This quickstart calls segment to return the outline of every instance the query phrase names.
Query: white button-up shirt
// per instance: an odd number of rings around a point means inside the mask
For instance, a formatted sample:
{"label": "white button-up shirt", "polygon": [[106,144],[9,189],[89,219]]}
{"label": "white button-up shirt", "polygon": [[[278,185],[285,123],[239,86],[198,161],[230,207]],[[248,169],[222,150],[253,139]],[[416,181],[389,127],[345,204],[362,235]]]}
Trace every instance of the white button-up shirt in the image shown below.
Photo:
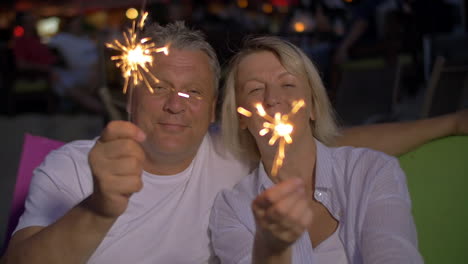
{"label": "white button-up shirt", "polygon": [[[339,222],[338,235],[343,245],[348,263],[376,263],[380,264],[391,263],[424,263],[418,251],[416,230],[411,212],[411,203],[404,174],[396,158],[369,149],[348,147],[328,148],[316,140],[317,150],[315,189],[314,196],[316,200],[322,203]],[[231,190],[224,190],[217,195],[210,219],[210,228],[214,252],[223,263],[250,263],[255,231],[255,223],[250,204],[256,196],[274,185],[261,165]],[[317,263],[318,259],[324,260],[324,252],[320,252],[320,245],[313,250],[307,231],[293,244],[293,263]],[[326,263],[337,263],[338,259],[328,259]],[[332,258],[341,254],[331,254]]]}

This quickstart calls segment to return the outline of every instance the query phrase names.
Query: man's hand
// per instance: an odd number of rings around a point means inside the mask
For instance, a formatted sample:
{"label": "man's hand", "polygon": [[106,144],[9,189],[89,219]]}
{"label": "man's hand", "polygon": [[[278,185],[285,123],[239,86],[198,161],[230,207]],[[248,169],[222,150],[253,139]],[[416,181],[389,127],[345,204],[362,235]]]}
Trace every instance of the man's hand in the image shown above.
{"label": "man's hand", "polygon": [[465,110],[461,110],[455,113],[455,120],[456,118],[455,125],[455,134],[458,135],[467,135],[468,133],[468,109],[463,109]]}
{"label": "man's hand", "polygon": [[279,254],[285,250],[297,240],[312,222],[313,213],[310,204],[312,199],[307,197],[303,182],[300,178],[289,178],[276,185],[260,194],[252,203],[252,207],[256,222],[257,228],[255,242],[257,247],[259,246],[263,248],[264,254]]}
{"label": "man's hand", "polygon": [[86,205],[97,214],[107,218],[117,218],[126,210],[130,196],[134,193],[139,191],[143,187],[141,176],[143,169],[143,163],[145,158],[145,154],[140,143],[144,141],[146,136],[142,130],[132,123],[124,121],[114,121],[109,123],[102,133],[100,138],[90,152],[88,159],[93,177],[94,186],[93,193],[87,198]]}

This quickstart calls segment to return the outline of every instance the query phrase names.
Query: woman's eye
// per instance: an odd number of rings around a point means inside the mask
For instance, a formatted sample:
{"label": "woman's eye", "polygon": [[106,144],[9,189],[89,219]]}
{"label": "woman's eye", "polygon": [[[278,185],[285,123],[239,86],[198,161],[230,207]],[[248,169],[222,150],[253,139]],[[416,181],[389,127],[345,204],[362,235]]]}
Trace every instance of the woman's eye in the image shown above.
{"label": "woman's eye", "polygon": [[291,88],[295,87],[295,85],[291,83],[287,83],[282,86],[286,88]]}
{"label": "woman's eye", "polygon": [[249,90],[248,94],[250,94],[258,92],[262,90],[262,88],[260,87],[256,87],[258,88],[254,88],[250,90]]}

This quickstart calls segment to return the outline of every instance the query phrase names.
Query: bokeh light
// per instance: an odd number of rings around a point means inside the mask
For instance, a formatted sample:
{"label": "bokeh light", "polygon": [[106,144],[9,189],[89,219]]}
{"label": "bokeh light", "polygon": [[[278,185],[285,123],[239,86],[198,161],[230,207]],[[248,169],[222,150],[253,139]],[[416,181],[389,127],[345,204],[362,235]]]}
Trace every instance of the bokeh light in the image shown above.
{"label": "bokeh light", "polygon": [[271,4],[265,3],[262,6],[262,8],[263,12],[269,14],[273,12],[273,6]]}
{"label": "bokeh light", "polygon": [[138,16],[138,11],[134,8],[131,8],[127,9],[126,13],[126,17],[129,19],[133,20],[137,18]]}
{"label": "bokeh light", "polygon": [[13,31],[14,36],[16,37],[20,37],[24,35],[24,28],[20,26],[16,26]]}
{"label": "bokeh light", "polygon": [[248,6],[248,1],[246,0],[237,0],[237,3],[240,8],[247,8]]}
{"label": "bokeh light", "polygon": [[304,23],[300,22],[296,22],[294,25],[294,30],[297,32],[303,32],[305,31],[305,27]]}

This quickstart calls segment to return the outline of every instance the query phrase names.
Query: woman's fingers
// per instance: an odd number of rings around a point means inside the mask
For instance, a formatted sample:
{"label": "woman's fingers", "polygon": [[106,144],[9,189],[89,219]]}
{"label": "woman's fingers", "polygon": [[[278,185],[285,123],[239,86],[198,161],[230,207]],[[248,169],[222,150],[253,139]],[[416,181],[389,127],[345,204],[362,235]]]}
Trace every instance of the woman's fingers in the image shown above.
{"label": "woman's fingers", "polygon": [[257,224],[259,228],[266,232],[269,237],[273,237],[282,242],[292,243],[298,239],[306,229],[312,220],[313,213],[310,205],[311,199],[307,197],[304,187],[301,180],[297,181],[291,179],[280,183],[260,194],[253,203],[252,207]]}

